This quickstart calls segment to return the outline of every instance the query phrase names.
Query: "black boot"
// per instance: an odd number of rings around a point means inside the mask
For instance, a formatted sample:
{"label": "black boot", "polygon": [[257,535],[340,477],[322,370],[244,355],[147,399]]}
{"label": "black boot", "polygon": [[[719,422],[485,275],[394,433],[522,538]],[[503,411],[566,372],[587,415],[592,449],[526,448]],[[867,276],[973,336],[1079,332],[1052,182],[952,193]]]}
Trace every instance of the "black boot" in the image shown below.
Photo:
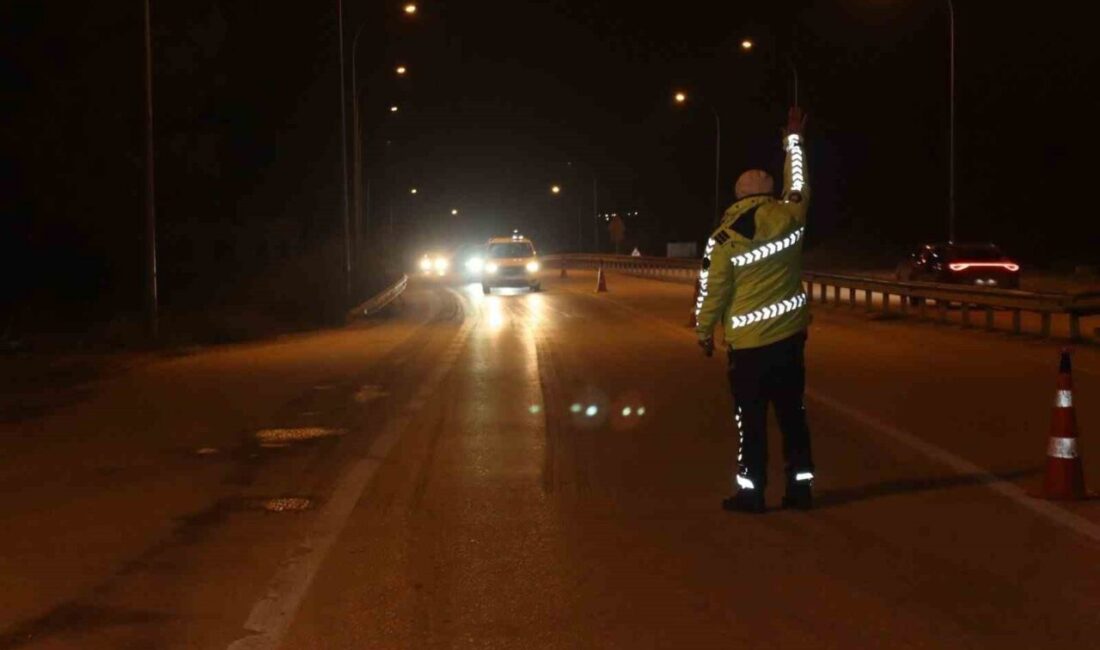
{"label": "black boot", "polygon": [[722,503],[723,509],[728,511],[743,512],[755,514],[763,514],[766,510],[763,489],[740,489],[734,496],[724,499]]}
{"label": "black boot", "polygon": [[811,481],[789,481],[787,484],[786,493],[782,501],[783,508],[803,510],[808,510],[812,509],[813,502]]}

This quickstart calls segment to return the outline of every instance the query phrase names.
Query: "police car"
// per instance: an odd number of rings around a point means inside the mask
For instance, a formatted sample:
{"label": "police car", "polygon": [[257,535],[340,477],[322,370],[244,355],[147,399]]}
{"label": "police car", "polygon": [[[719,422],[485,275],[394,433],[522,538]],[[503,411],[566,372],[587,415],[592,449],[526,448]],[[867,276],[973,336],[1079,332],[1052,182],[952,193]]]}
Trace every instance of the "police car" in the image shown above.
{"label": "police car", "polygon": [[538,291],[542,288],[538,276],[540,265],[532,242],[515,232],[511,237],[491,238],[486,245],[481,275],[483,294],[489,294],[492,288],[501,287],[527,288],[532,291]]}

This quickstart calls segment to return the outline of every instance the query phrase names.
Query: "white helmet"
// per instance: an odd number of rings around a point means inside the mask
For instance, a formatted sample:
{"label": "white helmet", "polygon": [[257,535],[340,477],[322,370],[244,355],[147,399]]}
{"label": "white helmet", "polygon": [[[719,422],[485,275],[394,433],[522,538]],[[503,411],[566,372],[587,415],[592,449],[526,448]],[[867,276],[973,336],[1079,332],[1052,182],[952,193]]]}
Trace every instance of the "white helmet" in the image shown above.
{"label": "white helmet", "polygon": [[735,195],[738,200],[747,196],[762,194],[772,194],[774,191],[774,180],[767,172],[760,170],[750,170],[743,173],[738,179],[735,185]]}

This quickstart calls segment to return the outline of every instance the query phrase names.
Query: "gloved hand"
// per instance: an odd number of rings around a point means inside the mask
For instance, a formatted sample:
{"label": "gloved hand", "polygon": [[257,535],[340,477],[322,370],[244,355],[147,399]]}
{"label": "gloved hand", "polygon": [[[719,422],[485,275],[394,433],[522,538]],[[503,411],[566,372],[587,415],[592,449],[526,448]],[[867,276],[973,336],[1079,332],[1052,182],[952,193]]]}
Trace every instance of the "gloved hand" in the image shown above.
{"label": "gloved hand", "polygon": [[807,117],[800,107],[794,106],[789,109],[787,123],[784,135],[801,134],[805,126]]}
{"label": "gloved hand", "polygon": [[698,345],[702,348],[703,352],[706,357],[712,357],[714,352],[714,342],[713,337],[707,336],[709,337],[698,339]]}

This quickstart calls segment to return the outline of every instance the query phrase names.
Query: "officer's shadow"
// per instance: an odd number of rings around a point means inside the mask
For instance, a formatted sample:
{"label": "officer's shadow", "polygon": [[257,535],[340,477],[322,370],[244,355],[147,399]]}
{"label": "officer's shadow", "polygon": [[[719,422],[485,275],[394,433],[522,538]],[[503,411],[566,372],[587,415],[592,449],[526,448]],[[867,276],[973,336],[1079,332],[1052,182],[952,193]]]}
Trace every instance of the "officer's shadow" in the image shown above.
{"label": "officer's shadow", "polygon": [[891,480],[873,484],[830,490],[819,490],[814,499],[815,508],[830,508],[884,497],[960,487],[975,486],[1034,477],[1042,472],[1042,468],[1033,467],[997,473],[966,474],[941,477]]}

